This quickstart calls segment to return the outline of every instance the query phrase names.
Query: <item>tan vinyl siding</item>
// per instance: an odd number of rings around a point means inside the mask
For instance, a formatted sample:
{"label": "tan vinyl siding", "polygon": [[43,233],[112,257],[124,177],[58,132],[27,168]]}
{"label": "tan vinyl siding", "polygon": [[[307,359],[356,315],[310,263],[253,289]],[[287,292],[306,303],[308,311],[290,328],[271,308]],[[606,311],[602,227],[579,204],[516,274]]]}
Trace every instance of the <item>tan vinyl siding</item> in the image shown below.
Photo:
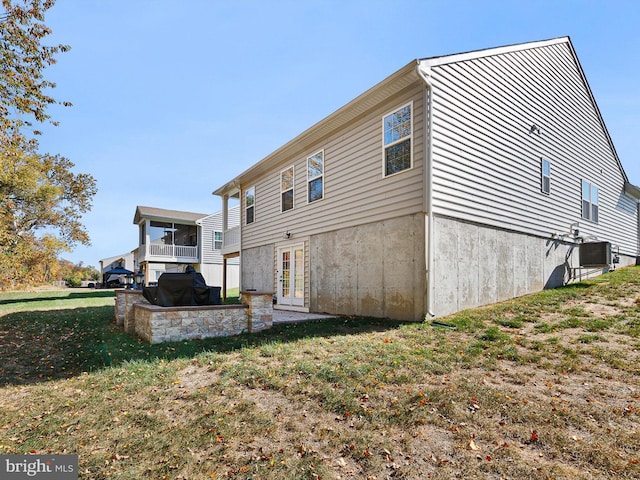
{"label": "tan vinyl siding", "polygon": [[[256,185],[255,223],[243,226],[243,248],[251,248],[270,242],[283,241],[285,231],[290,231],[294,240],[301,237],[412,214],[422,211],[423,199],[423,88],[417,81],[414,86],[399,93],[357,119],[350,125],[328,135],[324,141],[307,145],[301,144],[295,155],[281,158],[280,168],[275,168],[266,176],[248,180],[246,185]],[[413,168],[390,177],[382,178],[382,115],[413,100]],[[307,156],[324,149],[324,198],[309,204],[307,200]],[[280,211],[280,170],[291,165],[295,166],[294,208],[284,213]]]}
{"label": "tan vinyl siding", "polygon": [[[434,213],[547,237],[555,233],[568,233],[570,224],[577,221],[582,234],[596,236],[620,246],[623,253],[635,254],[637,241],[634,230],[628,226],[634,217],[634,201],[621,193],[624,178],[583,78],[568,43],[559,44],[431,67],[434,88],[433,181]],[[600,197],[599,223],[595,224],[581,219],[581,178],[598,186]],[[546,195],[540,191],[540,160],[543,156],[551,162],[551,195]],[[541,126],[541,134],[529,134],[532,124]]]}

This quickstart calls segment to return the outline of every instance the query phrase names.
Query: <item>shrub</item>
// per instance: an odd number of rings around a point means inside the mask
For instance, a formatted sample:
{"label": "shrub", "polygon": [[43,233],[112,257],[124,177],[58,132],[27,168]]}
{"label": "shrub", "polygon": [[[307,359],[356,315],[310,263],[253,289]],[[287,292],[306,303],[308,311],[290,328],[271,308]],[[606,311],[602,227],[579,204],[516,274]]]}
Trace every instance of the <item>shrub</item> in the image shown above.
{"label": "shrub", "polygon": [[64,279],[66,286],[72,288],[77,288],[81,286],[82,282],[82,281],[79,277],[74,275],[75,276],[70,276]]}

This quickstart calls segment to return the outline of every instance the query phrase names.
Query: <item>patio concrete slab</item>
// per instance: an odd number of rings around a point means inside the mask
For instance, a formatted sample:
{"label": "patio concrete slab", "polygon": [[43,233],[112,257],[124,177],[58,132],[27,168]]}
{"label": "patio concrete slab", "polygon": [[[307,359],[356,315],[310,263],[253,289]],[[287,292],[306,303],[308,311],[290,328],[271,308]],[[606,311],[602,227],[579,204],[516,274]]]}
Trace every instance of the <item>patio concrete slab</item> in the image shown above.
{"label": "patio concrete slab", "polygon": [[335,315],[301,312],[290,311],[277,309],[273,309],[273,325],[279,324],[303,322],[305,321],[316,320],[332,318],[336,318]]}

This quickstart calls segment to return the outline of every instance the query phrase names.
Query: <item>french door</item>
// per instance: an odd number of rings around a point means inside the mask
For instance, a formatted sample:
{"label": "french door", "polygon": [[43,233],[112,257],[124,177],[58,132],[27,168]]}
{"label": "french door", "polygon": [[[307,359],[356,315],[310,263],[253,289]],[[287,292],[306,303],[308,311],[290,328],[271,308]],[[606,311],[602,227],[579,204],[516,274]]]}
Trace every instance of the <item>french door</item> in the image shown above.
{"label": "french door", "polygon": [[278,305],[300,306],[304,306],[304,244],[278,247],[278,269],[277,273],[278,279]]}

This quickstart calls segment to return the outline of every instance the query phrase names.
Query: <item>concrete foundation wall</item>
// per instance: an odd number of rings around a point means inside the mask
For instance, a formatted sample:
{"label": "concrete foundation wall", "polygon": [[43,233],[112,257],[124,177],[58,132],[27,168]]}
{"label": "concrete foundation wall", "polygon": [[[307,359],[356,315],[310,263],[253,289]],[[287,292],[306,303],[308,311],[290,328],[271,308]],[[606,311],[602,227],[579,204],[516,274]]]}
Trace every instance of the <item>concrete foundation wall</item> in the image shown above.
{"label": "concrete foundation wall", "polygon": [[275,260],[275,254],[274,245],[270,244],[254,248],[243,250],[241,260],[241,290],[271,291],[275,290],[274,280]]}
{"label": "concrete foundation wall", "polygon": [[[539,291],[545,288],[554,288],[575,281],[604,273],[608,268],[578,269],[579,248],[573,243],[541,238],[493,228],[443,217],[434,217],[434,247],[435,251],[433,297],[433,313],[438,317],[465,309],[506,300]],[[632,265],[636,258],[621,256],[620,266]]]}
{"label": "concrete foundation wall", "polygon": [[[360,316],[385,317],[400,320],[421,321],[426,313],[425,218],[421,213],[310,236],[308,240],[309,262],[307,266],[308,288],[305,297],[310,312]],[[466,309],[498,302],[603,274],[608,268],[579,269],[579,246],[571,242],[523,234],[446,217],[434,216],[434,271],[431,292],[432,312],[438,317]],[[275,261],[273,244],[242,251],[243,289],[273,290]],[[636,264],[636,257],[621,255],[619,267]]]}
{"label": "concrete foundation wall", "polygon": [[348,315],[386,317],[403,320],[421,320],[424,314],[425,280],[424,215],[418,214],[311,236],[309,241],[310,255],[310,311]]}

